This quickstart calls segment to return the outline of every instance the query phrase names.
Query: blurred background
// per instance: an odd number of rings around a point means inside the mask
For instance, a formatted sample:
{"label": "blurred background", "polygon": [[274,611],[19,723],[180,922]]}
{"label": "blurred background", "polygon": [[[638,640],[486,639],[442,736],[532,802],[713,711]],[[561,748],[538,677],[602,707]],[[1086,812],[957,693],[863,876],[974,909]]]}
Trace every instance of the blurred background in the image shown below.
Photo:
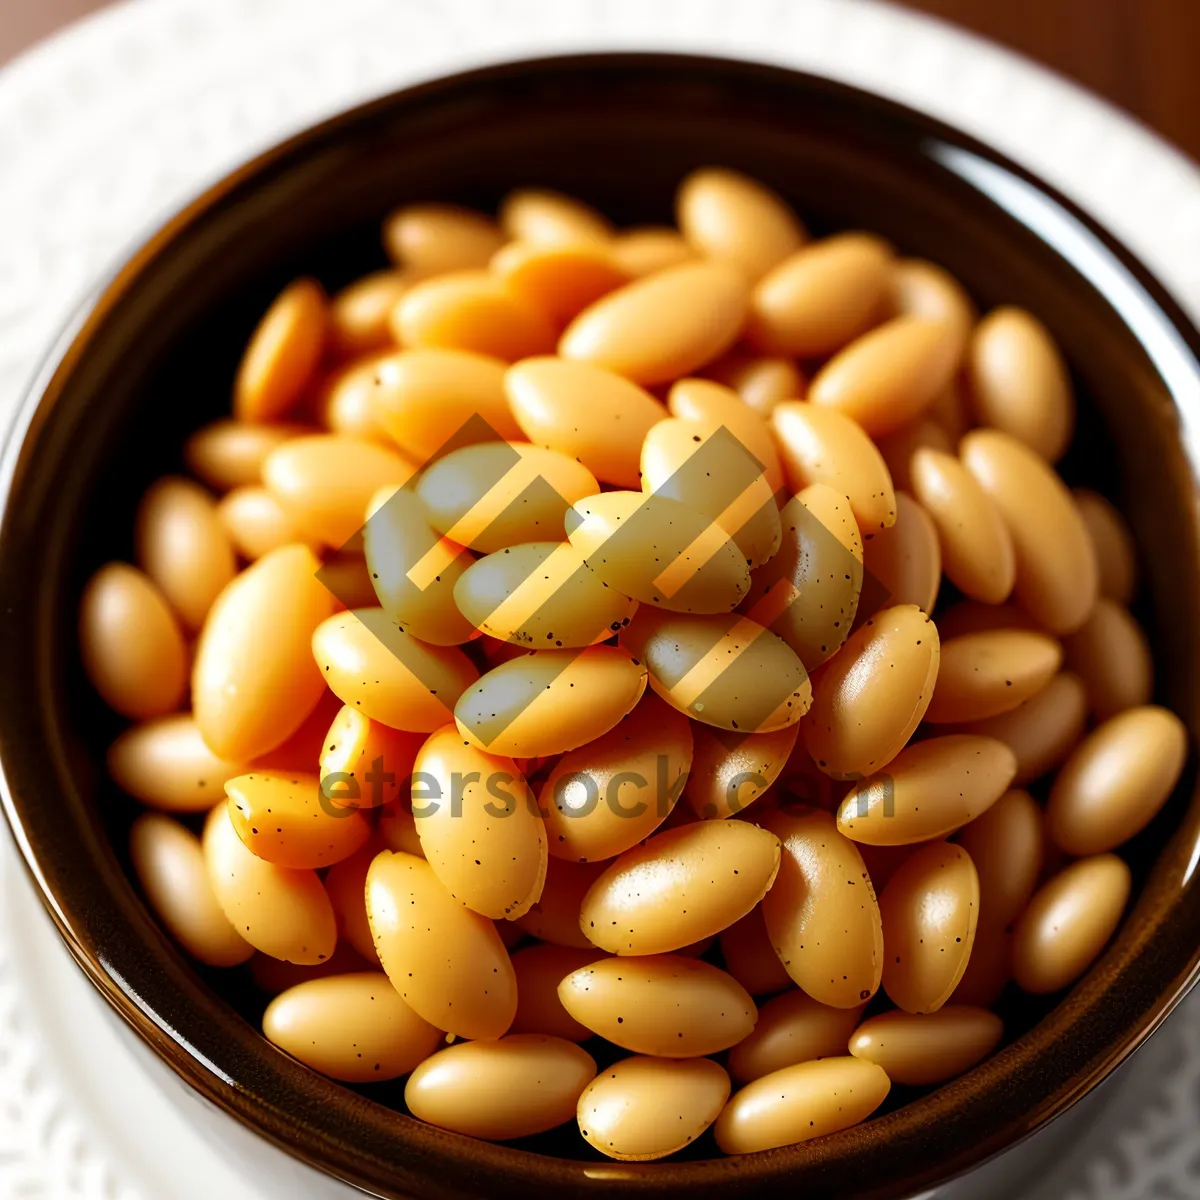
{"label": "blurred background", "polygon": [[[1128,111],[1200,160],[1200,0],[899,0],[903,6],[941,17],[1024,53],[1087,86]],[[0,64],[63,24],[102,6],[107,0],[0,0]]]}

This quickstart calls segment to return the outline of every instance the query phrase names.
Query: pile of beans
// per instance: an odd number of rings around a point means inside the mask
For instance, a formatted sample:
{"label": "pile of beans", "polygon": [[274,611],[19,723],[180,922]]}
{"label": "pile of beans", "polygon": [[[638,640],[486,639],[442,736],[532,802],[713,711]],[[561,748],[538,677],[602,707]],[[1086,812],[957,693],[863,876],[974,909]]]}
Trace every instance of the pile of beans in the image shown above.
{"label": "pile of beans", "polygon": [[516,191],[493,217],[442,204],[405,206],[386,220],[383,242],[395,264],[329,297],[311,278],[287,286],[253,333],[233,385],[232,416],[196,431],[183,449],[190,477],[164,477],[146,491],[135,518],[136,563],[102,566],[81,598],[80,641],[86,672],[106,704],[133,721],[107,754],[111,779],[148,810],[132,825],[130,857],[148,903],[184,950],[209,967],[247,966],[270,999],[263,1034],[312,1069],[357,1084],[408,1076],[404,1099],[416,1118],[479,1138],[514,1140],[576,1120],[584,1140],[613,1159],[652,1160],[679,1151],[714,1125],[716,1145],[732,1155],[819,1137],[866,1119],[897,1085],[936,1086],[979,1063],[1003,1041],[1000,992],[1056,993],[1080,977],[1112,937],[1129,900],[1130,870],[1114,850],[1149,824],[1174,789],[1188,752],[1184,725],[1150,700],[1154,676],[1147,641],[1128,608],[1138,586],[1135,547],[1121,515],[1097,493],[1068,490],[1054,468],[1074,434],[1074,396],[1059,350],[1034,314],[1007,306],[980,316],[955,278],[863,231],[814,240],[779,196],[730,170],[699,169],[679,187],[676,227],[618,230],[584,203],[542,190]]}

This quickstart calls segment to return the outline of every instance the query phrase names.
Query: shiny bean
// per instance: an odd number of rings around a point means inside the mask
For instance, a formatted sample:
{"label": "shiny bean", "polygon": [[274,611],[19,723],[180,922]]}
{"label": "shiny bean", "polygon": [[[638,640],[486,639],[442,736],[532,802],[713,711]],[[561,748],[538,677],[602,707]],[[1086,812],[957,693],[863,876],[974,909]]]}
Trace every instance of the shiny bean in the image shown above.
{"label": "shiny bean", "polygon": [[461,349],[426,347],[384,356],[377,363],[372,405],[377,421],[406,455],[423,464],[452,449],[495,439],[516,440],[522,435],[511,413],[502,387],[506,365],[501,359]]}
{"label": "shiny bean", "polygon": [[955,728],[954,732],[969,733],[998,740],[1009,746],[1017,760],[1016,784],[1023,785],[1039,778],[1062,763],[1084,732],[1087,715],[1086,693],[1081,680],[1070,671],[1062,671],[1018,707],[1002,715]]}
{"label": "shiny bean", "polygon": [[199,631],[214,600],[237,572],[233,549],[220,521],[215,501],[204,489],[187,479],[167,476],[155,482],[142,497],[135,518],[135,543],[139,565],[162,592],[187,631]]}
{"label": "shiny bean", "polygon": [[230,819],[240,838],[253,853],[279,866],[298,869],[326,867],[350,856],[364,845],[371,835],[371,827],[359,809],[340,806],[333,788],[326,792],[316,774],[284,773],[259,770],[233,778],[225,783]]}
{"label": "shiny bean", "polygon": [[465,742],[453,725],[432,733],[416,757],[414,775],[432,795],[442,797],[415,810],[416,825],[424,856],[449,894],[472,910],[495,919],[519,917],[540,897],[547,864],[546,830],[534,809],[528,783],[510,758],[485,753]]}
{"label": "shiny bean", "polygon": [[580,313],[564,332],[557,349],[563,358],[604,367],[643,385],[661,383],[692,372],[721,355],[735,340],[744,320],[748,299],[747,284],[738,269],[719,262],[703,261],[667,268],[615,290]]}
{"label": "shiny bean", "polygon": [[780,262],[759,281],[753,292],[747,338],[753,346],[764,353],[816,358],[832,354],[862,334],[883,315],[892,263],[892,250],[882,239],[867,233],[846,233],[807,245]]}
{"label": "shiny bean", "polygon": [[392,312],[392,334],[403,348],[441,348],[472,352],[512,362],[525,357],[550,352],[555,344],[555,327],[548,317],[525,297],[487,270],[461,270],[422,280],[407,290]]}
{"label": "shiny bean", "polygon": [[531,1136],[570,1121],[581,1094],[596,1075],[596,1064],[589,1054],[568,1040],[536,1034],[513,1034],[500,1039],[468,1042],[446,1048],[416,1067],[405,1086],[405,1103],[419,1120],[474,1137],[499,1141]]}
{"label": "shiny bean", "polygon": [[791,358],[780,356],[756,356],[733,351],[706,368],[706,376],[734,390],[746,405],[766,418],[776,405],[786,400],[800,400],[804,395],[808,384],[797,365]]}
{"label": "shiny bean", "polygon": [[366,908],[375,947],[387,976],[408,1005],[433,1026],[469,1039],[502,1037],[513,1021],[517,1003],[516,979],[507,952],[492,922],[451,897],[427,862],[410,854],[383,851],[373,860],[366,878]]}
{"label": "shiny bean", "polygon": [[956,458],[929,448],[916,450],[911,461],[911,477],[914,494],[929,514],[937,528],[944,570],[947,576],[965,595],[989,604],[999,604],[1008,597],[1015,583],[1017,566],[1013,540],[1001,510],[980,484]]}
{"label": "shiny bean", "polygon": [[512,240],[540,244],[571,244],[593,241],[605,242],[614,235],[609,221],[595,209],[577,199],[549,189],[522,188],[509,193],[500,206],[499,220],[505,234]]}
{"label": "shiny bean", "polygon": [[811,686],[801,661],[782,639],[750,618],[732,614],[712,616],[692,616],[663,612],[648,606],[641,609],[620,636],[621,644],[647,666],[651,688],[664,700],[696,720],[719,729],[749,733],[764,733],[789,727],[799,721],[811,704]]}
{"label": "shiny bean", "polygon": [[339,549],[359,531],[366,518],[368,503],[383,486],[401,487],[414,473],[416,467],[400,454],[370,441],[333,434],[295,438],[273,451],[263,463],[263,482],[295,525],[307,536]]}
{"label": "shiny bean", "polygon": [[1056,845],[1072,856],[1083,857],[1111,850],[1138,834],[1157,814],[1175,789],[1188,754],[1187,729],[1174,713],[1156,705],[1131,708],[1105,721],[1082,741],[1060,770],[1052,786],[1046,812],[1047,831]]}
{"label": "shiny bean", "polygon": [[578,862],[598,861],[615,857],[641,842],[664,821],[677,801],[693,761],[693,737],[686,717],[654,695],[644,695],[635,708],[608,732],[561,757],[540,789],[539,806],[544,818],[551,856]]}
{"label": "shiny bean", "polygon": [[193,433],[184,444],[184,460],[188,470],[213,490],[221,492],[237,487],[261,485],[261,467],[267,456],[282,443],[294,437],[316,432],[308,426],[285,424],[248,424],[241,421],[222,419],[205,426]]}
{"label": "shiny bean", "polygon": [[717,1119],[730,1093],[730,1081],[723,1067],[710,1059],[665,1059],[639,1056],[627,1058],[600,1072],[578,1099],[577,1120],[581,1135],[598,1151],[620,1161],[646,1161],[665,1157],[692,1143]]}
{"label": "shiny bean", "polygon": [[916,419],[949,384],[957,363],[959,348],[955,327],[943,322],[915,316],[899,316],[860,336],[827,362],[812,380],[806,397],[812,404],[834,409],[852,418],[874,437],[889,434]]}
{"label": "shiny bean", "polygon": [[248,761],[275,749],[296,731],[315,707],[324,690],[321,672],[313,665],[307,649],[316,629],[332,610],[334,598],[317,577],[318,561],[306,546],[288,545],[271,552],[243,571],[216,597],[196,651],[192,677],[192,693],[195,721],[208,747],[223,760]]}
{"label": "shiny bean", "polygon": [[987,1009],[947,1005],[935,1013],[919,1015],[902,1012],[887,1012],[865,1021],[850,1040],[850,1054],[875,1063],[885,1071],[892,1082],[910,1086],[928,1086],[943,1083],[965,1072],[989,1055],[1003,1036],[1003,1021]]}
{"label": "shiny bean", "polygon": [[80,651],[88,678],[106,704],[124,716],[140,720],[164,715],[178,708],[186,691],[187,656],[182,631],[162,592],[143,572],[121,563],[110,563],[100,568],[87,583],[80,601],[78,632]]}
{"label": "shiny bean", "polygon": [[981,720],[1009,712],[1041,690],[1057,672],[1062,662],[1062,648],[1055,639],[1042,634],[1019,630],[996,630],[964,635],[942,643],[941,662],[932,698],[924,717],[931,723]]}
{"label": "shiny bean", "polygon": [[491,260],[490,269],[514,291],[547,315],[555,326],[562,327],[587,307],[605,295],[628,282],[634,275],[620,265],[615,254],[606,242],[569,242],[536,243],[513,242],[502,248]]}
{"label": "shiny bean", "polygon": [[382,609],[375,608],[335,614],[322,622],[311,634],[311,655],[319,669],[317,673],[344,704],[362,709],[363,714],[393,728],[428,733],[450,722],[458,699],[479,676],[474,665],[458,647],[429,646],[408,634],[387,618]]}
{"label": "shiny bean", "polygon": [[298,527],[284,510],[281,504],[266,488],[256,485],[242,485],[233,489],[222,499],[217,508],[217,516],[226,535],[236,551],[245,559],[253,561],[282,546],[292,543],[301,543],[306,540]]}
{"label": "shiny bean", "polygon": [[969,854],[979,877],[980,899],[979,923],[997,932],[1008,928],[1022,912],[1036,889],[1045,858],[1046,838],[1042,811],[1027,791],[1015,789],[1005,793],[989,810],[965,826],[958,835],[958,842]]}
{"label": "shiny bean", "polygon": [[621,231],[612,240],[610,249],[614,260],[631,278],[640,278],[693,259],[697,254],[680,233],[670,227],[644,226]]}
{"label": "shiny bean", "polygon": [[281,867],[257,856],[243,843],[231,822],[226,804],[216,805],[205,824],[202,845],[209,881],[221,909],[240,937],[268,956],[301,965],[315,965],[330,958],[337,942],[336,918],[328,894],[315,870]]}
{"label": "shiny bean", "polygon": [[889,473],[880,453],[859,425],[839,411],[805,402],[784,402],[772,411],[772,423],[788,485],[795,493],[814,483],[825,483],[848,498],[861,530],[872,532],[892,525],[896,518],[895,494]]}
{"label": "shiny bean", "polygon": [[582,463],[599,481],[633,489],[640,487],[638,451],[650,428],[668,415],[662,404],[641,387],[602,367],[550,357],[528,358],[510,368],[505,377],[505,391],[515,417],[526,437],[534,444],[547,447]]}
{"label": "shiny bean", "polygon": [[558,988],[559,996],[568,1013],[599,1036],[636,1053],[671,1058],[690,1058],[716,1053],[742,1041],[754,1029],[758,1010],[746,990],[725,972],[705,962],[680,955],[645,955],[634,959],[606,958],[581,968],[564,978]]}
{"label": "shiny bean", "polygon": [[1092,609],[1099,587],[1095,551],[1071,495],[1052,469],[1030,449],[1009,434],[993,430],[974,430],[963,438],[959,451],[964,465],[997,505],[1012,537],[1016,561],[1015,595],[1018,603],[1053,634],[1071,633],[1083,623]]}
{"label": "shiny bean", "polygon": [[476,636],[475,626],[455,606],[455,587],[475,560],[464,548],[438,534],[428,523],[425,507],[415,489],[407,487],[381,490],[370,499],[362,532],[363,551],[373,592],[368,604],[378,603],[386,615],[403,631],[435,646],[461,645]]}
{"label": "shiny bean", "polygon": [[945,843],[936,843],[917,851],[896,871],[882,893],[879,904],[882,921],[884,946],[883,985],[890,999],[908,1014],[934,1013],[948,1001],[965,972],[975,938],[980,909],[980,883],[974,864],[965,848]]}
{"label": "shiny bean", "polygon": [[945,836],[982,814],[1007,790],[1015,775],[1016,759],[1009,747],[994,739],[965,735],[948,735],[913,744],[901,752],[886,769],[857,784],[839,805],[838,828],[853,839],[875,845],[903,845]]}
{"label": "shiny bean", "polygon": [[707,258],[729,263],[741,269],[751,281],[757,280],[774,266],[797,251],[807,239],[807,232],[795,214],[781,197],[760,183],[736,171],[708,166],[694,171],[680,184],[676,199],[676,213],[680,229],[686,239]]}
{"label": "shiny bean", "polygon": [[332,1078],[354,1083],[368,1083],[397,1078],[408,1073],[435,1051],[443,1035],[417,1015],[403,1001],[381,971],[340,975],[299,984],[277,996],[263,1014],[263,1031],[266,1038],[308,1066]]}
{"label": "shiny bean", "polygon": [[1075,406],[1068,371],[1049,332],[1039,320],[1024,309],[1009,306],[992,310],[978,325],[971,340],[967,360],[974,411],[980,423],[1001,430],[1024,443],[1047,462],[1056,462],[1066,449],[1074,430]]}
{"label": "shiny bean", "polygon": [[297,279],[277,296],[255,329],[239,363],[233,391],[233,411],[237,420],[260,423],[277,420],[296,405],[315,372],[328,338],[327,300],[324,291],[315,280]]}
{"label": "shiny bean", "polygon": [[330,348],[337,357],[347,359],[385,349],[392,345],[390,315],[397,302],[414,280],[413,273],[400,270],[381,270],[361,277],[334,295],[329,304],[329,320]]}
{"label": "shiny bean", "polygon": [[702,723],[693,723],[694,752],[691,771],[684,794],[695,815],[702,819],[722,819],[741,813],[769,789],[782,772],[796,743],[798,726],[793,724],[777,730],[745,734],[720,731]]}
{"label": "shiny bean", "polygon": [[1078,488],[1072,494],[1093,546],[1098,566],[1100,595],[1121,604],[1129,605],[1137,591],[1137,552],[1132,533],[1123,516],[1108,500],[1094,491]]}
{"label": "shiny bean", "polygon": [[876,992],[880,984],[885,945],[876,895],[856,845],[838,831],[832,814],[814,809],[794,815],[780,811],[766,814],[763,824],[782,841],[782,856],[778,876],[761,904],[770,940],[791,978],[812,998],[837,1009],[861,1006]]}
{"label": "shiny bean", "polygon": [[1111,854],[1102,854],[1072,862],[1044,885],[1033,898],[1015,928],[1013,948],[1014,975],[1021,989],[1034,994],[1046,994],[1062,990],[1084,973],[1106,945],[1119,924],[1131,890],[1131,874],[1124,861]]}
{"label": "shiny bean", "polygon": [[894,312],[943,322],[951,326],[957,349],[957,358],[961,358],[977,318],[975,307],[960,283],[936,263],[919,259],[901,259],[894,262],[891,279],[891,302]]}
{"label": "shiny bean", "polygon": [[942,655],[937,630],[931,618],[914,604],[881,609],[851,636],[842,650],[822,671],[814,684],[812,705],[801,726],[805,744],[817,766],[838,779],[857,779],[884,768],[904,748],[930,707],[936,690],[943,687],[939,666]]}
{"label": "shiny bean", "polygon": [[[570,506],[600,491],[595,477],[583,465],[556,451],[523,443],[494,442],[455,449],[425,469],[416,488],[430,525],[452,542],[486,554],[501,551],[517,543],[558,540],[564,532],[564,522]],[[427,582],[442,560],[432,558],[418,574],[418,580]]]}
{"label": "shiny bean", "polygon": [[885,1072],[878,1065],[848,1056],[801,1063],[764,1075],[737,1092],[723,1110],[716,1124],[717,1145],[727,1154],[743,1154],[801,1142],[840,1131],[866,1119],[885,1100],[891,1085]]}
{"label": "shiny bean", "polygon": [[209,966],[230,967],[245,962],[254,952],[254,947],[239,935],[219,905],[209,879],[199,839],[180,823],[161,814],[146,813],[136,819],[130,831],[130,858],[136,875],[153,911],[167,930],[192,957]]}
{"label": "shiny bean", "polygon": [[865,571],[884,589],[890,606],[915,605],[926,613],[933,613],[941,583],[942,557],[936,526],[928,512],[906,492],[897,491],[896,496],[896,522],[890,528],[878,531],[864,546],[863,566]]}
{"label": "shiny bean", "polygon": [[780,865],[780,840],[772,833],[743,821],[697,822],[660,832],[616,859],[589,888],[580,911],[580,927],[594,944],[619,956],[668,953],[720,932],[751,910],[773,884]]}

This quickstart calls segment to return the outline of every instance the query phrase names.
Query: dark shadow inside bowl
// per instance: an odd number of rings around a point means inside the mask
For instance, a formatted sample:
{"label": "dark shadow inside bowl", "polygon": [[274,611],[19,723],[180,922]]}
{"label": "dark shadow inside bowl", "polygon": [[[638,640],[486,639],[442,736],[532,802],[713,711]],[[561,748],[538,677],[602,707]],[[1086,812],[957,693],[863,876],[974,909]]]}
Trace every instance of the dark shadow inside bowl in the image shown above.
{"label": "dark shadow inside bowl", "polygon": [[[10,446],[11,491],[0,537],[1,661],[5,662],[0,738],[8,810],[25,854],[77,959],[126,1020],[203,1093],[291,1151],[383,1195],[449,1196],[589,1192],[771,1194],[783,1184],[814,1196],[899,1196],[932,1185],[1012,1142],[1064,1108],[1133,1047],[1171,1005],[1196,966],[1200,908],[1193,880],[1200,822],[1190,775],[1164,813],[1126,849],[1141,892],[1136,913],[1104,960],[1064,1003],[1005,998],[1011,1046],[970,1075],[926,1097],[898,1090],[882,1117],[832,1138],[740,1159],[628,1165],[603,1160],[568,1129],[517,1146],[489,1147],[399,1118],[375,1101],[400,1104],[400,1084],[349,1090],[315,1076],[266,1044],[252,1026],[263,1008],[244,971],[196,973],[157,930],[128,880],[125,846],[135,807],[103,779],[103,751],[121,725],[94,699],[77,663],[73,625],[82,582],[104,560],[131,557],[132,514],[141,491],[156,475],[180,469],[184,435],[228,409],[232,374],[245,339],[272,296],[297,273],[314,274],[331,290],[383,263],[379,219],[404,201],[453,200],[489,209],[514,185],[548,185],[583,197],[623,224],[670,221],[673,190],[687,170],[707,162],[737,167],[777,188],[818,232],[866,227],[956,273],[983,309],[1005,301],[1025,306],[1045,320],[1069,358],[1081,406],[1080,431],[1063,473],[1112,497],[1129,516],[1141,548],[1144,581],[1138,612],[1152,634],[1158,673],[1157,695],[1195,727],[1200,565],[1191,464],[1200,387],[1196,331],[1129,256],[1058,197],[969,139],[914,114],[847,88],[773,68],[685,57],[613,55],[504,66],[416,88],[341,117],[271,152],[218,185],[152,240],[117,276],[29,403],[32,425],[22,448]],[[707,1138],[682,1158],[705,1160],[715,1149]]]}

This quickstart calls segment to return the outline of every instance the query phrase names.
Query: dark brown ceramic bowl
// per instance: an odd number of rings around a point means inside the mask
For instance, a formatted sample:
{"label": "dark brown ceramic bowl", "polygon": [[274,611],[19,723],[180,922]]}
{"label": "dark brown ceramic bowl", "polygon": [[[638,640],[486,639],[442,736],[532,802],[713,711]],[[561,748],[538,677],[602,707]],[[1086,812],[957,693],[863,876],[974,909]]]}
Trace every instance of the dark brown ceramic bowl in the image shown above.
{"label": "dark brown ceramic bowl", "polygon": [[336,118],[268,153],[212,188],[136,253],[74,324],[23,407],[2,461],[6,501],[0,537],[0,743],[6,811],[30,871],[69,948],[101,994],[160,1058],[217,1107],[298,1157],[382,1196],[615,1195],[900,1197],[933,1186],[1021,1139],[1094,1087],[1154,1029],[1191,984],[1200,956],[1200,808],[1186,787],[1127,851],[1140,886],[1136,907],[1104,959],[1058,1006],[1008,1003],[1014,1042],[971,1074],[929,1095],[898,1095],[884,1115],[835,1137],[737,1159],[718,1159],[707,1142],[689,1160],[647,1165],[609,1163],[565,1135],[519,1147],[483,1144],[417,1123],[393,1110],[400,1088],[353,1091],[318,1076],[264,1042],[253,1023],[261,1008],[237,973],[199,973],[156,927],[129,878],[124,848],[133,807],[103,780],[102,751],[116,729],[81,677],[72,629],[82,582],[101,560],[128,556],[136,496],[155,474],[178,467],[183,434],[228,409],[232,370],[250,329],[271,296],[297,272],[316,273],[331,289],[381,263],[379,218],[400,201],[448,198],[489,208],[513,185],[546,184],[586,198],[622,222],[669,220],[675,183],[696,164],[730,164],[777,187],[817,229],[868,227],[957,273],[983,307],[1011,301],[1041,314],[1069,358],[1082,404],[1081,433],[1065,471],[1115,497],[1135,527],[1145,565],[1142,610],[1156,649],[1159,697],[1195,725],[1200,617],[1200,551],[1194,482],[1200,338],[1168,296],[1118,244],[1052,190],[956,131],[858,91],[776,68],[689,57],[614,55],[511,64],[420,86]]}

